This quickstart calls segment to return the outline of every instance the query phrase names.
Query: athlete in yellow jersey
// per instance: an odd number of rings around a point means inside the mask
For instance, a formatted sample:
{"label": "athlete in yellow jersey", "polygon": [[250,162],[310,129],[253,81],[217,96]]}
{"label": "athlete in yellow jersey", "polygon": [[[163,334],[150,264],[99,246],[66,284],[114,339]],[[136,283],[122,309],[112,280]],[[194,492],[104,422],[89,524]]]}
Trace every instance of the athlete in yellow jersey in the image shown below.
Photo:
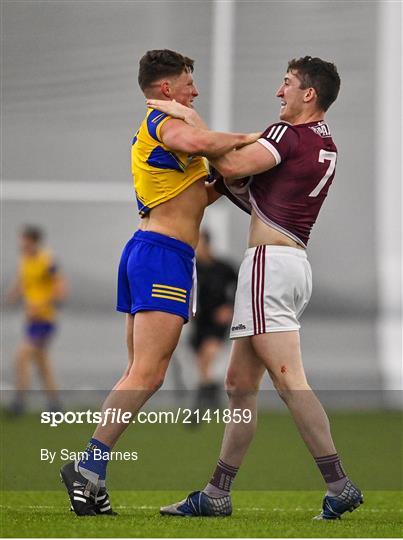
{"label": "athlete in yellow jersey", "polygon": [[25,317],[25,335],[17,350],[16,359],[16,387],[17,393],[10,410],[15,414],[21,414],[25,408],[26,391],[30,388],[30,362],[34,359],[49,399],[49,408],[55,409],[60,407],[54,375],[48,354],[48,344],[56,329],[57,304],[65,298],[66,290],[65,279],[56,265],[50,252],[42,247],[42,232],[38,227],[26,226],[23,230],[20,237],[20,257],[19,268],[16,281],[10,289],[8,295],[9,302],[22,298],[24,303]]}
{"label": "athlete in yellow jersey", "polygon": [[[141,220],[139,229],[129,241],[123,251],[119,267],[117,309],[126,313],[127,342],[129,362],[126,370],[103,405],[103,411],[113,407],[134,415],[162,384],[172,354],[178,342],[183,325],[188,320],[194,280],[194,250],[198,241],[200,223],[206,206],[220,197],[212,185],[206,185],[208,171],[201,156],[217,157],[237,147],[254,142],[260,134],[221,133],[208,131],[205,124],[200,120],[196,126],[189,126],[183,121],[149,109],[133,140],[132,153],[132,171]],[[93,515],[112,512],[105,486],[107,456],[128,424],[111,422],[106,414],[86,448],[85,459],[63,466],[61,473],[74,511],[80,515]],[[146,53],[140,61],[139,84],[146,98],[173,100],[190,107],[198,94],[192,75],[194,61],[171,50],[154,50]],[[100,450],[105,459],[95,459]]]}

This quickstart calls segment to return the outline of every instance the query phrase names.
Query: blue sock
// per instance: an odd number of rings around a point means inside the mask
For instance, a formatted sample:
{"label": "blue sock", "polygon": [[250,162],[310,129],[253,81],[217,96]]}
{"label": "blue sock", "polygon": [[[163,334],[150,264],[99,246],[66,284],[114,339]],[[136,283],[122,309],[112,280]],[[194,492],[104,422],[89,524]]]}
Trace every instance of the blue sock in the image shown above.
{"label": "blue sock", "polygon": [[79,462],[78,465],[80,473],[86,478],[95,484],[100,480],[104,481],[106,477],[106,470],[109,459],[110,447],[95,438],[91,438],[88,444],[83,457]]}

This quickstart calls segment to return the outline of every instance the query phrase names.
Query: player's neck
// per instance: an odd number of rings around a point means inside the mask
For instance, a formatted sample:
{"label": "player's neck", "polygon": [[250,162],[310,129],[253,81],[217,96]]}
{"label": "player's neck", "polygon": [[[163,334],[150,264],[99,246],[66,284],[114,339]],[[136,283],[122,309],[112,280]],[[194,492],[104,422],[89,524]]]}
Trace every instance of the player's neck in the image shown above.
{"label": "player's neck", "polygon": [[324,120],[324,113],[321,111],[313,111],[315,112],[308,113],[304,113],[300,115],[291,122],[289,122],[293,125],[305,124],[310,123],[322,121]]}
{"label": "player's neck", "polygon": [[145,92],[144,94],[146,99],[150,99],[163,100],[170,101],[170,98],[164,95],[161,91],[154,89],[150,89]]}
{"label": "player's neck", "polygon": [[22,256],[26,258],[34,258],[38,256],[40,252],[40,249],[36,249],[28,252],[22,252]]}

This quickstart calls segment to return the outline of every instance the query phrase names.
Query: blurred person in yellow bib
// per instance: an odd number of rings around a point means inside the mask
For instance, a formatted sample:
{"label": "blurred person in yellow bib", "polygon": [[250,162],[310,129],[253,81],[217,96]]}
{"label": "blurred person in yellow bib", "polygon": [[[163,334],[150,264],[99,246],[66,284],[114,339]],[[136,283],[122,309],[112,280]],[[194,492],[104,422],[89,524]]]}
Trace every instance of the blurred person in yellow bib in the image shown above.
{"label": "blurred person in yellow bib", "polygon": [[16,378],[16,395],[10,408],[10,412],[18,415],[24,412],[26,404],[26,393],[30,386],[30,363],[34,361],[48,397],[48,403],[51,410],[60,409],[60,403],[52,365],[49,357],[48,346],[56,330],[57,311],[60,304],[66,297],[66,281],[50,251],[43,247],[43,231],[35,226],[27,225],[22,230],[19,240],[20,257],[16,280],[10,288],[7,295],[7,301],[14,302],[22,298],[24,306],[24,335],[18,347],[15,360]]}

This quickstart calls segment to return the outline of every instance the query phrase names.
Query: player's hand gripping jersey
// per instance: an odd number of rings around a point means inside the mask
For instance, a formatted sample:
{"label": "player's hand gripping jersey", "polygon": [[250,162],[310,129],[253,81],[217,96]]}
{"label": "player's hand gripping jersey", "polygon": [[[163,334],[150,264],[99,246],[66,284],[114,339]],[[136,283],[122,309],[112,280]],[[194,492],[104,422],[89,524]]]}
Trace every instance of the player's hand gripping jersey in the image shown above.
{"label": "player's hand gripping jersey", "polygon": [[165,146],[161,139],[160,130],[163,124],[172,117],[153,109],[148,109],[147,114],[133,140],[131,153],[132,161],[132,172],[140,216],[144,216],[154,207],[171,199],[183,191],[196,181],[208,175],[205,163],[201,156],[191,156],[183,152],[171,150]]}

